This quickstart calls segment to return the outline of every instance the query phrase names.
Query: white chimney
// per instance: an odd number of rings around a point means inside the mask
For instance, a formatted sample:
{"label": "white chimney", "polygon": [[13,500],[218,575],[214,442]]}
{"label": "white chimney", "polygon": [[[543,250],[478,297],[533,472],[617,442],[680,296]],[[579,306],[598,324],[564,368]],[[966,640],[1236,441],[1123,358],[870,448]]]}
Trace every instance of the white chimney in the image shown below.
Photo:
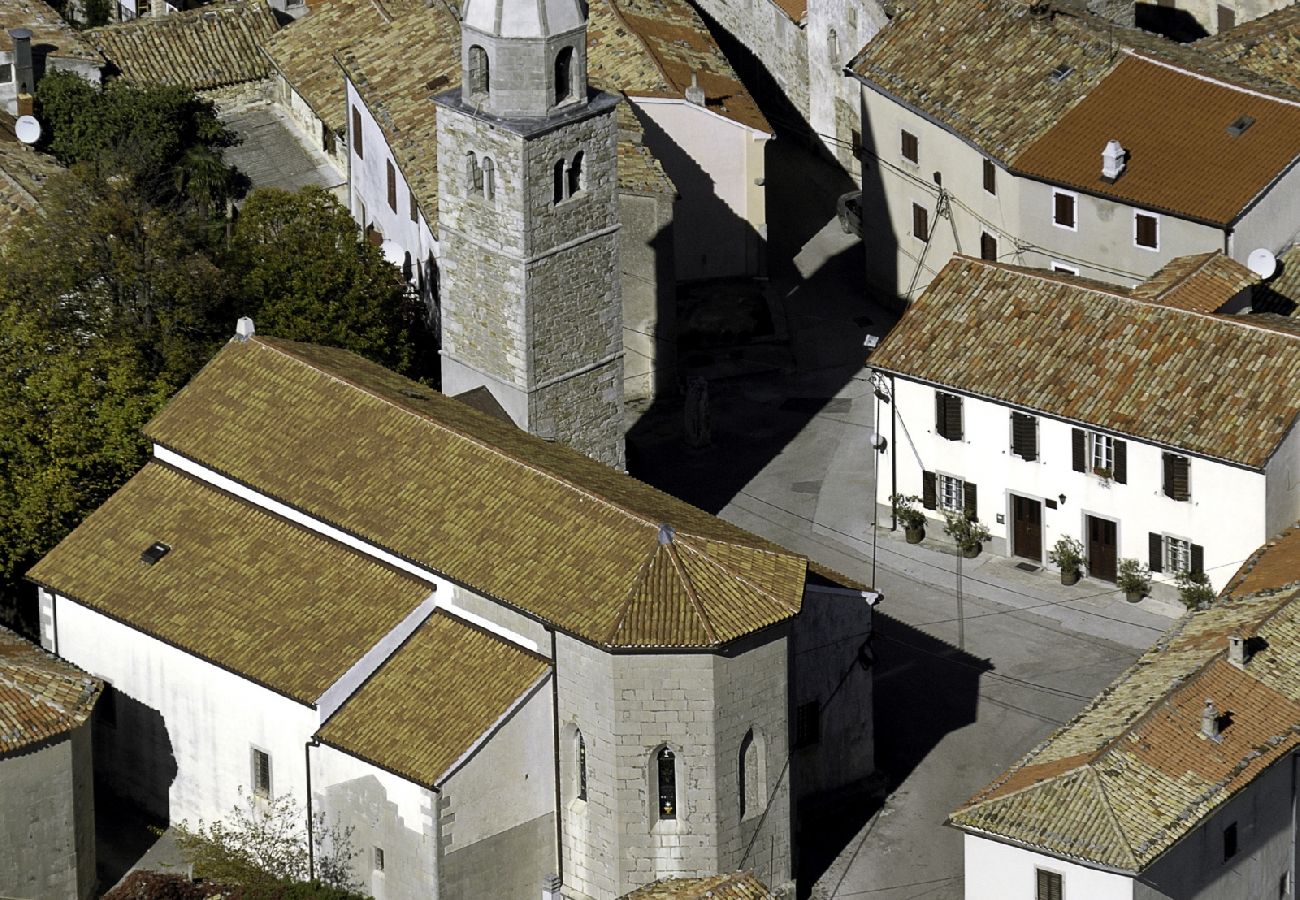
{"label": "white chimney", "polygon": [[1211,699],[1207,698],[1201,716],[1201,736],[1204,738],[1217,740],[1219,737],[1219,718],[1218,713]]}
{"label": "white chimney", "polygon": [[561,893],[561,879],[558,875],[550,874],[542,878],[541,900],[563,900]]}
{"label": "white chimney", "polygon": [[1246,652],[1246,643],[1242,636],[1235,634],[1231,634],[1228,639],[1228,661],[1233,665],[1239,668],[1244,668],[1247,661]]}
{"label": "white chimney", "polygon": [[238,319],[236,329],[236,337],[240,342],[245,342],[255,334],[255,328],[253,320],[249,317],[242,317]]}
{"label": "white chimney", "polygon": [[697,73],[693,70],[691,83],[687,88],[685,92],[685,97],[687,101],[695,105],[704,106],[706,101],[705,93],[698,83]]}
{"label": "white chimney", "polygon": [[1102,154],[1103,159],[1102,174],[1103,180],[1112,182],[1118,179],[1125,171],[1127,152],[1118,141],[1111,139],[1106,145]]}
{"label": "white chimney", "polygon": [[167,0],[151,0],[150,5],[150,16],[158,18],[165,17],[168,13]]}

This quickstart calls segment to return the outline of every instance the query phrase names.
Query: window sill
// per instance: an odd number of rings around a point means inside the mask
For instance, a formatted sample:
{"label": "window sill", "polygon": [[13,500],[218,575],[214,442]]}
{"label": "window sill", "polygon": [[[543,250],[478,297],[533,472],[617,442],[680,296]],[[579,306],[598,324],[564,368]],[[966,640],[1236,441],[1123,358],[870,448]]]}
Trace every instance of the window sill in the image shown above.
{"label": "window sill", "polygon": [[653,823],[650,830],[651,834],[660,835],[672,835],[685,833],[685,829],[683,821],[679,818],[675,819],[656,819]]}

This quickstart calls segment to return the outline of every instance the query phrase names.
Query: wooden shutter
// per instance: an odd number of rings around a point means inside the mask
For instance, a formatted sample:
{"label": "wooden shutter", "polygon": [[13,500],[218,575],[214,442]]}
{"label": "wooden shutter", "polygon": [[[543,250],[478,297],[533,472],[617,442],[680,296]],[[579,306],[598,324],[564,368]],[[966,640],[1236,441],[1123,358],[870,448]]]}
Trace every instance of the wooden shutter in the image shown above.
{"label": "wooden shutter", "polygon": [[919,158],[919,142],[916,136],[902,129],[901,134],[901,152],[904,159],[914,163],[918,162]]}
{"label": "wooden shutter", "polygon": [[983,187],[986,192],[990,194],[996,194],[996,168],[991,160],[983,160]]}
{"label": "wooden shutter", "polygon": [[1157,221],[1154,216],[1139,213],[1135,215],[1135,241],[1138,246],[1155,249],[1158,245],[1158,236]]}
{"label": "wooden shutter", "polygon": [[980,242],[980,253],[981,259],[989,261],[996,261],[998,256],[997,249],[997,241],[995,237],[987,232],[982,232]]}
{"label": "wooden shutter", "polygon": [[927,241],[929,232],[928,225],[928,210],[920,205],[914,203],[912,208],[913,210],[913,232],[915,237],[923,241]]}
{"label": "wooden shutter", "polygon": [[386,162],[387,201],[391,211],[397,212],[397,190],[396,183],[395,168],[391,160]]}
{"label": "wooden shutter", "polygon": [[1085,433],[1082,429],[1076,428],[1072,428],[1072,454],[1073,470],[1080,472],[1087,471],[1087,442]]}
{"label": "wooden shutter", "polygon": [[1157,533],[1149,533],[1148,550],[1148,567],[1152,572],[1159,573],[1163,571],[1163,539],[1161,535]]}
{"label": "wooden shutter", "polygon": [[1115,439],[1113,442],[1113,470],[1112,475],[1113,479],[1116,483],[1125,484],[1127,475],[1126,442],[1121,440]]}
{"label": "wooden shutter", "polygon": [[973,521],[978,521],[977,506],[977,489],[975,483],[968,481],[964,481],[964,509],[969,518]]}
{"label": "wooden shutter", "polygon": [[1189,461],[1187,457],[1168,453],[1170,469],[1170,482],[1171,492],[1169,496],[1178,501],[1185,501],[1189,499]]}
{"label": "wooden shutter", "polygon": [[1222,4],[1217,4],[1217,32],[1221,33],[1235,27],[1235,10]]}
{"label": "wooden shutter", "polygon": [[923,471],[923,479],[922,504],[925,509],[934,510],[937,508],[937,477],[935,473],[931,471]]}
{"label": "wooden shutter", "polygon": [[1071,228],[1075,227],[1075,198],[1071,195],[1056,192],[1054,196],[1054,220],[1056,224]]}
{"label": "wooden shutter", "polygon": [[1037,868],[1036,900],[1062,900],[1062,874]]}
{"label": "wooden shutter", "polygon": [[940,391],[935,391],[935,431],[942,437],[950,439],[946,430],[947,426],[947,421],[946,408],[948,395]]}
{"label": "wooden shutter", "polygon": [[364,159],[362,129],[361,118],[359,110],[354,106],[352,109],[352,139],[354,151],[358,159]]}
{"label": "wooden shutter", "polygon": [[411,222],[418,222],[418,206],[416,197],[413,191],[408,189],[409,211],[409,217]]}
{"label": "wooden shutter", "polygon": [[951,440],[959,441],[963,439],[962,416],[962,399],[954,395],[947,395],[946,406],[946,423],[947,437]]}
{"label": "wooden shutter", "polygon": [[1204,550],[1203,545],[1191,544],[1191,552],[1190,569],[1192,573],[1204,573]]}
{"label": "wooden shutter", "polygon": [[1037,419],[1033,416],[1012,412],[1012,450],[1014,454],[1032,462],[1037,458],[1036,445],[1036,427]]}

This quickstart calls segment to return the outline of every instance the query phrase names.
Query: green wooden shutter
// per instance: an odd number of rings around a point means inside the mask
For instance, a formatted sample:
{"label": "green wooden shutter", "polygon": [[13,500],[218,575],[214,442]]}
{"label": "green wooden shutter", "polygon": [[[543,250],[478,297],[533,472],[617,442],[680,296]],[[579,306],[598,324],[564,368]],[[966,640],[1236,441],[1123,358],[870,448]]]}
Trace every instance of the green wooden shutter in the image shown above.
{"label": "green wooden shutter", "polygon": [[1081,429],[1077,428],[1072,428],[1072,444],[1073,470],[1079,472],[1083,472],[1087,471],[1086,463],[1087,463],[1086,433]]}
{"label": "green wooden shutter", "polygon": [[937,508],[937,478],[935,473],[931,471],[923,471],[923,481],[922,504],[925,509],[934,510]]}
{"label": "green wooden shutter", "polygon": [[1159,573],[1163,571],[1163,539],[1161,535],[1157,533],[1149,533],[1149,546],[1148,567],[1152,572]]}
{"label": "green wooden shutter", "polygon": [[1113,443],[1114,456],[1113,463],[1113,477],[1114,481],[1125,485],[1127,477],[1126,442],[1121,440],[1116,439]]}

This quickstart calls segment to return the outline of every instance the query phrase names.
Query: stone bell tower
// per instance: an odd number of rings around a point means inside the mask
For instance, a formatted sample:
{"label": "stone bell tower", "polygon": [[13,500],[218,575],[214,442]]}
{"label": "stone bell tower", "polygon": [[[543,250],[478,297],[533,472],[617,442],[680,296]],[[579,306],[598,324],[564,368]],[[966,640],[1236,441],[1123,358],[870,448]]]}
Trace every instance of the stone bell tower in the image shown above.
{"label": "stone bell tower", "polygon": [[437,138],[443,313],[442,384],[449,395],[485,385],[522,429],[569,445],[620,470],[624,465],[622,320],[617,241],[615,96],[587,90],[586,13],[581,0],[465,0],[462,21],[462,87],[438,95]]}

